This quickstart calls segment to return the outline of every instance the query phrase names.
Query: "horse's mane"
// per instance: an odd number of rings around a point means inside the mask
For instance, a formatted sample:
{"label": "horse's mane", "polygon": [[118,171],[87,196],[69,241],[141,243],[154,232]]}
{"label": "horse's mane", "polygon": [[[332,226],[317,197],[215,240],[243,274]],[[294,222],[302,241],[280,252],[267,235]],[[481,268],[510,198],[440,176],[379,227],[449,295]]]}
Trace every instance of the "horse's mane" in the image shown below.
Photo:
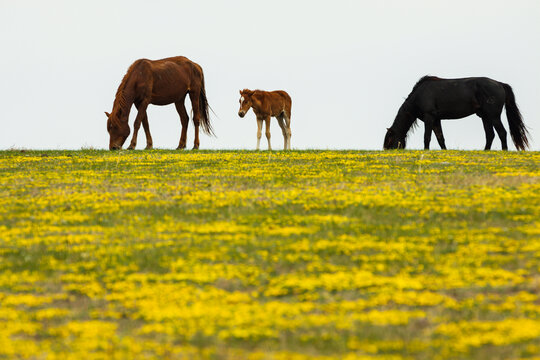
{"label": "horse's mane", "polygon": [[127,101],[125,97],[125,89],[128,81],[132,73],[135,66],[138,62],[134,62],[128,69],[121,82],[117,90],[115,98],[113,105],[113,108],[111,116],[113,123],[118,124],[119,122],[119,116],[117,116],[118,111],[122,109],[127,106]]}
{"label": "horse's mane", "polygon": [[428,81],[439,80],[441,80],[442,79],[434,76],[426,75],[425,75],[417,81],[417,82],[413,87],[412,91],[411,92],[408,96],[407,98],[408,100],[411,96],[411,95],[415,93],[421,85]]}
{"label": "horse's mane", "polygon": [[[419,79],[415,85],[414,85],[412,90],[410,94],[409,94],[400,108],[400,111],[405,110],[411,106],[412,106],[412,97],[419,88],[425,83],[429,81],[435,81],[442,79],[434,76],[426,75]],[[405,138],[412,134],[418,126],[418,120],[419,119],[415,118],[411,125],[406,129]],[[395,120],[393,126],[395,125],[397,120],[399,116],[399,111],[398,115]],[[406,119],[401,117],[399,123],[402,123],[401,119]]]}
{"label": "horse's mane", "polygon": [[[443,80],[440,78],[435,76],[425,75],[417,81],[418,82],[414,85],[412,90],[410,94],[408,95],[407,100],[418,90],[420,86],[429,81],[434,81]],[[411,128],[414,131],[418,124],[417,123],[417,119],[415,119]]]}
{"label": "horse's mane", "polygon": [[256,89],[257,90],[251,90],[246,88],[244,89],[240,92],[245,93],[251,96],[255,91],[260,91]]}

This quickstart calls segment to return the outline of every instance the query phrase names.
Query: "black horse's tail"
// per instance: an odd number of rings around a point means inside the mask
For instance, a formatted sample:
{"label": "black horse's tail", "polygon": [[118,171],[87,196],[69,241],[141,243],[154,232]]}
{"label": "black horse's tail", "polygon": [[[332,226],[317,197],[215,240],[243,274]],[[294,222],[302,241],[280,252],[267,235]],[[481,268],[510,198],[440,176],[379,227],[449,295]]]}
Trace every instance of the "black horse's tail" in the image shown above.
{"label": "black horse's tail", "polygon": [[510,132],[514,144],[518,150],[526,150],[529,146],[529,142],[528,137],[529,133],[525,125],[521,114],[518,108],[516,103],[514,94],[512,89],[510,85],[503,83],[501,83],[506,93],[505,108],[506,106],[506,113],[509,124]]}
{"label": "black horse's tail", "polygon": [[201,79],[202,79],[200,95],[199,104],[199,108],[201,115],[201,125],[203,130],[206,134],[216,136],[210,122],[209,113],[209,106],[206,95],[205,89],[204,76],[201,68]]}

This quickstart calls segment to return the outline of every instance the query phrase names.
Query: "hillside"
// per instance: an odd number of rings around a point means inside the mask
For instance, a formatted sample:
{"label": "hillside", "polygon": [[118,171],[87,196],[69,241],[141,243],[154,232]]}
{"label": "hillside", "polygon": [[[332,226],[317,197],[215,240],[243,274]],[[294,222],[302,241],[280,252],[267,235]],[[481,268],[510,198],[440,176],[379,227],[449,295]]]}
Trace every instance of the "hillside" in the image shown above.
{"label": "hillside", "polygon": [[529,359],[540,355],[540,152],[401,151],[301,151],[283,152],[217,151],[84,151],[0,151],[0,357],[78,359],[106,358],[297,359],[455,359]]}

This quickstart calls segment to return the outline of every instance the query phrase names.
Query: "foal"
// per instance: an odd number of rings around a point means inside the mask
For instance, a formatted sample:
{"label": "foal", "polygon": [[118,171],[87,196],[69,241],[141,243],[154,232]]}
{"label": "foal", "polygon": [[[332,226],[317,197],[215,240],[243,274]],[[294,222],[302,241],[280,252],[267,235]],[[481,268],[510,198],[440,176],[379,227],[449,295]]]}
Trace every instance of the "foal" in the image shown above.
{"label": "foal", "polygon": [[257,137],[257,150],[260,150],[260,141],[262,134],[262,122],[266,121],[266,135],[268,142],[268,150],[272,150],[271,146],[270,121],[272,116],[276,118],[282,130],[284,141],[284,150],[290,150],[291,129],[290,128],[291,106],[292,102],[290,96],[284,91],[275,91],[269,92],[258,90],[251,90],[245,89],[240,91],[240,108],[238,114],[242,119],[251,107],[256,115],[258,128]]}

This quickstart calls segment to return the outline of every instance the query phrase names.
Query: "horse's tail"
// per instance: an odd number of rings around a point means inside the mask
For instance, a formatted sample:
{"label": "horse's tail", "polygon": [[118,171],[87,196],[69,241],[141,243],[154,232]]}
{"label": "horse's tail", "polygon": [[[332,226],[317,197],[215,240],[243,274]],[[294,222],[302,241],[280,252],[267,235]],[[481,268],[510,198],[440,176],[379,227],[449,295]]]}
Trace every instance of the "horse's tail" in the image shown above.
{"label": "horse's tail", "polygon": [[529,133],[525,125],[521,114],[516,103],[514,94],[512,89],[510,85],[503,83],[501,83],[505,91],[506,95],[505,105],[506,109],[506,113],[509,124],[510,132],[514,144],[518,150],[526,150],[529,146],[529,142],[528,137]]}
{"label": "horse's tail", "polygon": [[199,108],[201,116],[201,125],[203,130],[206,134],[215,136],[214,131],[210,122],[209,113],[209,106],[206,95],[205,88],[204,79],[204,75],[200,67],[201,75],[201,86],[199,104]]}

